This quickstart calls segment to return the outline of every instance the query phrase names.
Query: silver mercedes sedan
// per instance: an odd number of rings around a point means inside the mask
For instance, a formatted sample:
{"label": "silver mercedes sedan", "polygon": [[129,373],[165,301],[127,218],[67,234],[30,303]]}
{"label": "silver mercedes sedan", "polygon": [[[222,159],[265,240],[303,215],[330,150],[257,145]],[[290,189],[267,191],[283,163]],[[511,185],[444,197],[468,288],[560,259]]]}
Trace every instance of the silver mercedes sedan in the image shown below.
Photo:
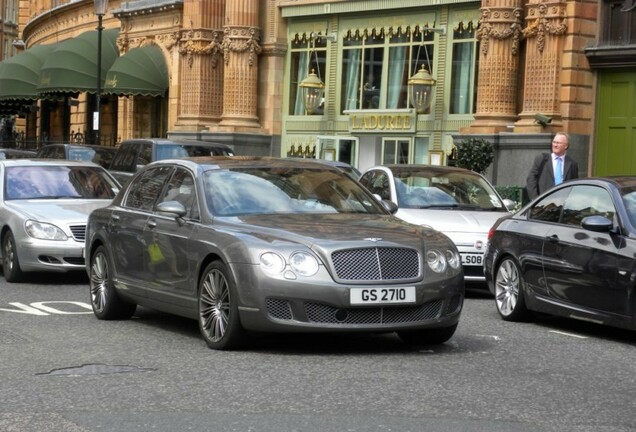
{"label": "silver mercedes sedan", "polygon": [[383,199],[390,200],[398,206],[396,216],[410,223],[432,227],[446,234],[454,241],[461,255],[466,281],[477,282],[485,282],[483,270],[483,260],[489,230],[499,218],[510,213],[508,208],[515,204],[508,200],[504,201],[489,182],[480,174],[466,169],[444,166],[420,165],[387,165],[370,168],[363,173],[359,181],[372,192]]}
{"label": "silver mercedes sedan", "polygon": [[378,202],[366,189],[338,168],[306,161],[242,156],[195,158],[152,162],[135,175],[108,207],[95,210],[89,217],[85,252],[92,307],[97,318],[105,320],[130,318],[139,305],[198,320],[203,339],[212,349],[232,349],[242,346],[251,332],[396,332],[406,343],[439,344],[451,338],[457,327],[464,300],[464,283],[459,253],[450,239],[438,231],[409,224],[392,215],[393,204]]}
{"label": "silver mercedes sedan", "polygon": [[62,272],[85,269],[83,254],[86,221],[91,211],[109,204],[119,190],[119,184],[105,169],[91,162],[75,162],[63,160],[14,159],[0,161],[0,211],[2,268],[7,282],[17,282],[23,279],[24,273],[39,271]]}

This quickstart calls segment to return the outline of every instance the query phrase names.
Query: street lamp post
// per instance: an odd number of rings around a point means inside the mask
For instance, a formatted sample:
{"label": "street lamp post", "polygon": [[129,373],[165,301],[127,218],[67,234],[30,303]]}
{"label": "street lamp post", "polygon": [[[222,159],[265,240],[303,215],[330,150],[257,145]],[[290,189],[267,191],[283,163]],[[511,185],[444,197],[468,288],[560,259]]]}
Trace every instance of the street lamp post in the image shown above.
{"label": "street lamp post", "polygon": [[102,37],[103,27],[102,22],[107,8],[108,0],[94,0],[94,10],[98,18],[97,35],[97,67],[96,98],[96,109],[93,115],[93,128],[95,135],[95,144],[100,144],[101,108],[101,72],[102,50]]}

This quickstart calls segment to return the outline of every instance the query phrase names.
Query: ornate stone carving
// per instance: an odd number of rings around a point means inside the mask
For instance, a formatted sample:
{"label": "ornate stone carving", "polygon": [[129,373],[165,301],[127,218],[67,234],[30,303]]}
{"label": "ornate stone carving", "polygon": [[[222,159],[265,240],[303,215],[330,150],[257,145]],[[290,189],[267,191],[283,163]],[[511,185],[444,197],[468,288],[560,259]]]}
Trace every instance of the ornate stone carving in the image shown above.
{"label": "ornate stone carving", "polygon": [[170,51],[177,45],[181,38],[179,31],[167,34],[161,34],[156,36],[156,40],[169,51]]}
{"label": "ornate stone carving", "polygon": [[528,18],[529,24],[523,32],[525,38],[537,37],[536,43],[538,51],[543,52],[545,45],[545,40],[547,35],[561,35],[565,33],[567,29],[567,23],[565,17],[565,11],[562,6],[556,4],[549,7],[544,2],[529,9]]}
{"label": "ornate stone carving", "polygon": [[216,30],[208,31],[204,31],[200,30],[195,32],[195,31],[191,29],[183,32],[184,34],[180,42],[179,53],[186,56],[188,66],[192,68],[194,55],[212,55],[212,66],[216,68],[219,54],[222,54],[222,45],[220,32]]}
{"label": "ornate stone carving", "polygon": [[482,8],[476,37],[480,40],[482,53],[487,56],[489,49],[489,45],[490,39],[502,40],[512,38],[512,42],[511,49],[514,56],[518,53],[519,45],[523,35],[523,9],[519,8],[499,10],[499,9],[493,10],[489,8]]}
{"label": "ornate stone carving", "polygon": [[253,66],[256,57],[261,53],[262,49],[259,43],[260,41],[260,32],[258,28],[254,27],[239,27],[225,26],[223,41],[221,45],[226,65],[229,63],[230,53],[243,53],[249,50],[249,56],[248,65]]}
{"label": "ornate stone carving", "polygon": [[[134,48],[144,47],[152,43],[151,38],[145,36],[133,38],[129,38],[127,34],[121,34],[116,41],[120,53],[124,53]],[[179,33],[177,32],[170,34],[162,34],[154,36],[154,41],[158,44],[164,46],[167,50],[171,50],[175,46],[178,41]]]}

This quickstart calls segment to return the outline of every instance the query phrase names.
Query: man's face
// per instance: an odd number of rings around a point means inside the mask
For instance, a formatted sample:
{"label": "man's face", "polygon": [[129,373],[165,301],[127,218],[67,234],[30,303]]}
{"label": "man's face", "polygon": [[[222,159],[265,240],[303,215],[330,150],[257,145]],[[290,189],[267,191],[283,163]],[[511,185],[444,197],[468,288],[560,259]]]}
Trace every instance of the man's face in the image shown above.
{"label": "man's face", "polygon": [[565,136],[561,135],[556,135],[558,136],[555,136],[552,142],[552,152],[558,156],[563,156],[568,148],[568,144],[567,139]]}

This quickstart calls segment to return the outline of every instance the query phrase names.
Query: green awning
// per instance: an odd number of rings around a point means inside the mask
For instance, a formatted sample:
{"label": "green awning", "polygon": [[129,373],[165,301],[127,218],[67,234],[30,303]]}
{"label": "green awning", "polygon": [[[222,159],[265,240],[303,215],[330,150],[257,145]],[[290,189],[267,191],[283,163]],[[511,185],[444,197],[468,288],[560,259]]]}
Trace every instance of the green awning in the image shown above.
{"label": "green awning", "polygon": [[[97,51],[98,32],[94,30],[83,33],[76,37],[59,43],[57,48],[49,55],[41,69],[38,90],[39,94],[56,92],[65,93],[71,93],[84,92],[95,93],[97,84]],[[119,51],[116,45],[116,40],[120,29],[109,29],[102,32],[102,44],[101,73],[102,87],[107,72],[119,55]]]}
{"label": "green awning", "polygon": [[135,48],[130,50],[116,59],[106,76],[104,87],[104,94],[127,95],[164,96],[169,86],[168,70],[162,50],[156,44],[143,47]]}
{"label": "green awning", "polygon": [[56,45],[37,45],[0,63],[0,101],[11,100],[33,100],[38,99],[38,94],[37,87],[39,82],[40,72],[43,65],[49,54],[55,49]]}

